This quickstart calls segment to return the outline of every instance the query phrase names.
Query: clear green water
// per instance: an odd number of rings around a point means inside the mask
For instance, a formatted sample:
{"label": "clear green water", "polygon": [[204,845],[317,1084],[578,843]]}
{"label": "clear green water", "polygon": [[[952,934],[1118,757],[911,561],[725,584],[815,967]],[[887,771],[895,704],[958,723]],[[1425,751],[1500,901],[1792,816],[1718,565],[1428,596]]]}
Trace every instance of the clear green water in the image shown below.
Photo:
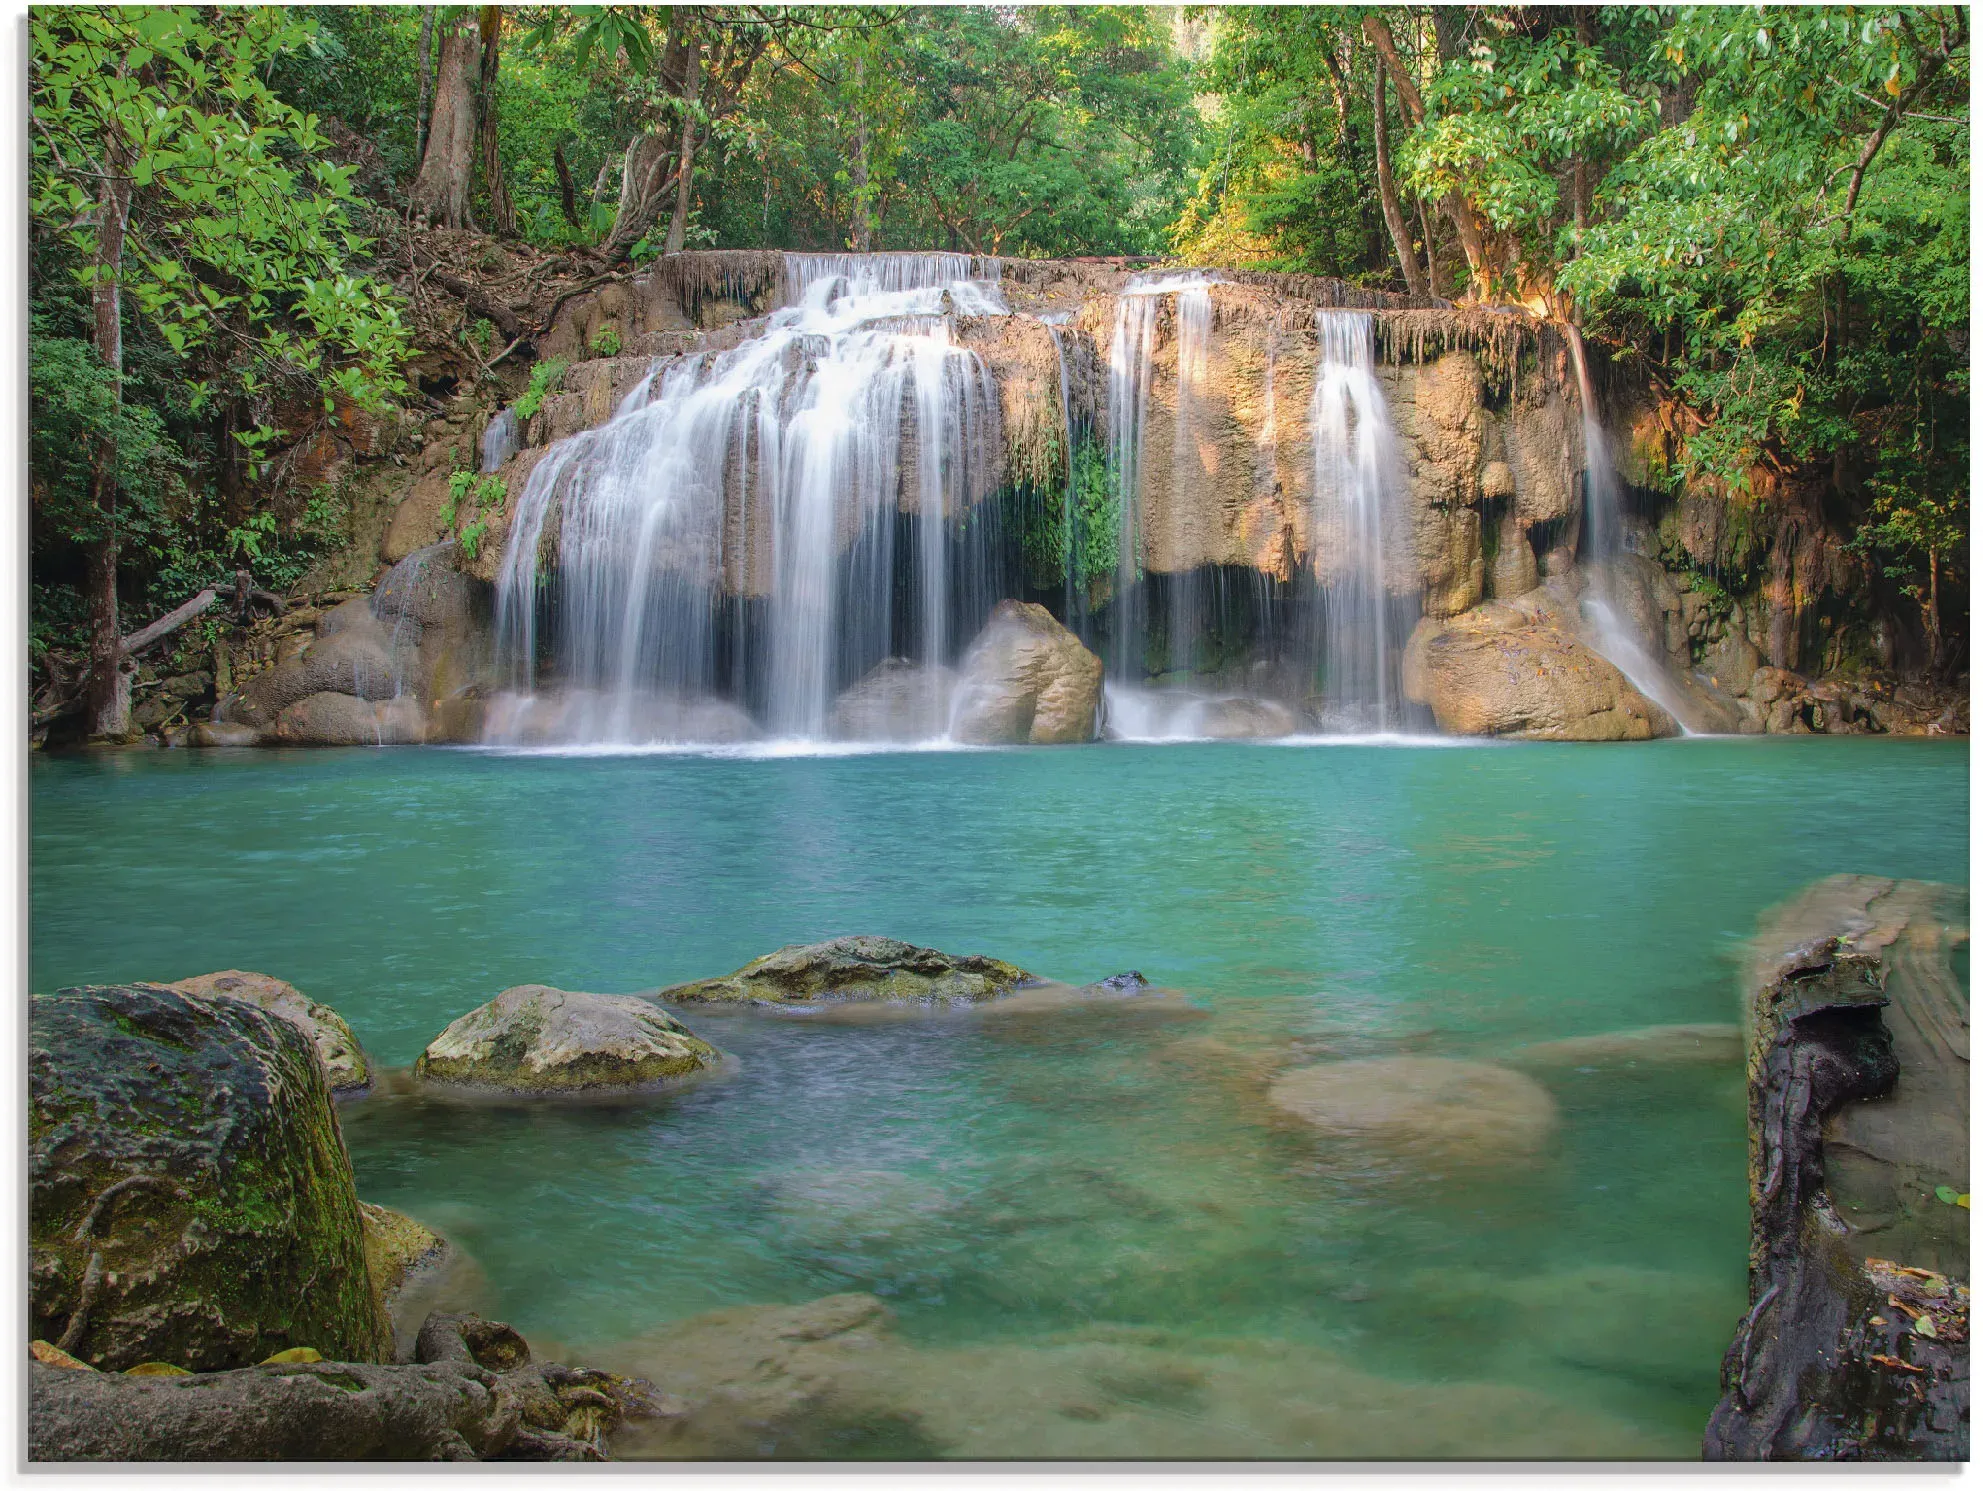
{"label": "clear green water", "polygon": [[[434,751],[179,753],[36,760],[31,778],[34,989],[242,967],[278,974],[339,1009],[378,1060],[404,1065],[443,1024],[511,984],[627,991],[724,971],[781,944],[864,930],[1001,958],[1077,983],[1131,967],[1190,996],[1199,1019],[1110,1010],[847,1026],[710,1014],[699,1028],[742,1060],[731,1078],[633,1108],[471,1107],[386,1095],[344,1110],[362,1195],[428,1219],[462,1244],[486,1274],[485,1310],[581,1355],[704,1310],[872,1290],[895,1306],[904,1340],[931,1355],[1126,1326],[1157,1328],[1179,1353],[1283,1349],[1351,1363],[1439,1414],[1453,1383],[1524,1386],[1588,1415],[1618,1453],[1693,1454],[1742,1296],[1746,1229],[1741,1081],[1733,1069],[1566,1073],[1548,1080],[1565,1119],[1553,1151],[1513,1173],[1346,1167],[1259,1102],[1265,1072],[1296,1062],[1403,1053],[1490,1058],[1520,1044],[1640,1025],[1735,1020],[1737,958],[1760,910],[1838,870],[1967,882],[1967,748],[1961,742],[1846,740],[1687,741],[1621,748],[1189,746],[791,758],[525,757]],[[1143,1404],[1136,1432],[1168,1453],[1330,1453],[1331,1445],[1197,1408]],[[1266,1376],[1293,1415],[1320,1378],[1288,1366]],[[1100,1453],[1136,1453],[1135,1436],[1081,1440]]]}

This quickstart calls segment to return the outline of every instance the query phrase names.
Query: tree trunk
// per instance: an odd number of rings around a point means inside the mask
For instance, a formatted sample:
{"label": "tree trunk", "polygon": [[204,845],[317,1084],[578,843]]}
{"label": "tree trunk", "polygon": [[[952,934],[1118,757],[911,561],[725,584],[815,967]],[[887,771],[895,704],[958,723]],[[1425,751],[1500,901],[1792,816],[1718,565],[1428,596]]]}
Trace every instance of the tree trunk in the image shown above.
{"label": "tree trunk", "polygon": [[428,130],[428,110],[432,84],[432,37],[436,6],[423,6],[418,45],[418,89],[416,109],[416,134],[415,153],[416,159],[424,159]]}
{"label": "tree trunk", "polygon": [[1388,110],[1385,85],[1385,67],[1381,58],[1374,58],[1373,136],[1382,211],[1408,291],[1415,296],[1427,296],[1428,288],[1410,241],[1410,233],[1401,207],[1391,166],[1386,117]]}
{"label": "tree trunk", "polygon": [[[1458,190],[1447,193],[1440,205],[1452,223],[1466,258],[1476,292],[1483,298],[1487,296],[1489,270],[1483,233],[1471,206]],[[1366,36],[1376,48],[1397,87],[1403,112],[1414,127],[1421,127],[1426,120],[1423,101],[1403,64],[1388,24],[1379,16],[1371,15],[1364,18],[1363,27]]]}
{"label": "tree trunk", "polygon": [[609,264],[617,261],[646,234],[659,215],[666,191],[675,179],[666,172],[673,153],[664,135],[650,130],[635,137],[626,150],[622,165],[620,197],[614,227],[600,250]]}
{"label": "tree trunk", "polygon": [[553,149],[553,162],[559,186],[561,212],[569,225],[576,228],[582,224],[577,210],[575,185],[561,143]]}
{"label": "tree trunk", "polygon": [[[92,456],[91,489],[100,530],[87,555],[87,586],[91,610],[90,659],[84,697],[88,731],[93,736],[123,736],[129,732],[130,688],[120,636],[117,585],[119,563],[117,449],[113,432],[104,431]],[[93,345],[112,375],[113,397],[122,404],[121,263],[132,193],[131,153],[121,130],[114,128],[106,140],[105,177],[98,200],[98,240],[91,293]]]}
{"label": "tree trunk", "polygon": [[676,198],[665,245],[665,253],[678,253],[684,248],[687,222],[691,205],[693,173],[702,133],[691,118],[684,125],[675,182]]}
{"label": "tree trunk", "polygon": [[498,125],[498,81],[503,7],[489,4],[481,9],[479,30],[481,47],[479,149],[484,182],[489,201],[491,231],[500,237],[514,237],[516,233],[514,208],[507,190],[500,152]]}
{"label": "tree trunk", "polygon": [[469,197],[475,156],[476,110],[473,81],[479,66],[480,36],[473,12],[464,12],[450,23],[442,39],[439,70],[425,152],[411,193],[413,216],[440,227],[473,228]]}
{"label": "tree trunk", "polygon": [[[850,170],[854,210],[850,247],[857,253],[870,253],[872,246],[872,230],[868,197],[869,181],[869,127],[865,108],[857,102],[857,119],[854,155]],[[856,58],[854,81],[857,101],[865,88],[865,56]]]}

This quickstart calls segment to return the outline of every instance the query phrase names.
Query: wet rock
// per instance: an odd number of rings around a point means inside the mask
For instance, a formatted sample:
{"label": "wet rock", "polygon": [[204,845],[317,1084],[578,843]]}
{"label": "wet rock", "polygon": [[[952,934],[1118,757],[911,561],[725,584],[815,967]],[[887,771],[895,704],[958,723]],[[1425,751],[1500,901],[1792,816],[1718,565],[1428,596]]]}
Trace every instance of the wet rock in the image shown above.
{"label": "wet rock", "polygon": [[396,670],[383,635],[376,629],[353,628],[314,641],[303,654],[256,675],[241,689],[238,704],[229,709],[229,719],[266,729],[291,705],[314,694],[330,692],[368,701],[390,700],[398,690]]}
{"label": "wet rock", "polygon": [[417,698],[391,698],[375,703],[343,693],[323,692],[307,696],[284,708],[274,721],[273,740],[284,745],[333,746],[379,746],[420,744],[426,737],[425,717]]}
{"label": "wet rock", "polygon": [[1540,582],[1541,577],[1534,550],[1517,514],[1511,511],[1500,518],[1496,539],[1496,549],[1489,583],[1492,594],[1497,599],[1515,598],[1532,592]]}
{"label": "wet rock", "polygon": [[1510,1064],[1528,1068],[1560,1068],[1634,1066],[1737,1065],[1742,1061],[1743,1043],[1740,1027],[1730,1024],[1683,1024],[1645,1027],[1587,1035],[1525,1046],[1502,1058]]}
{"label": "wet rock", "polygon": [[1030,973],[997,959],[978,955],[953,955],[884,937],[850,936],[810,945],[791,945],[750,962],[729,975],[676,985],[660,990],[655,998],[676,1003],[719,1002],[806,1006],[850,1002],[886,1001],[955,1004],[995,999],[1035,980]]}
{"label": "wet rock", "polygon": [[75,988],[32,999],[30,1021],[30,1333],[111,1371],[155,1359],[198,1370],[246,1366],[293,1345],[356,1361],[381,1360],[390,1350],[390,1334],[378,1313],[364,1255],[358,1200],[321,1061],[301,1028],[244,1000],[197,998],[159,985]]}
{"label": "wet rock", "polygon": [[733,702],[719,699],[658,694],[625,699],[598,692],[574,690],[555,695],[504,695],[484,702],[453,704],[446,700],[438,713],[444,722],[462,716],[453,728],[465,730],[479,723],[477,738],[515,745],[543,745],[610,740],[637,745],[738,743],[758,739],[762,733],[749,714]]}
{"label": "wet rock", "polygon": [[1294,733],[1298,722],[1294,711],[1278,701],[1235,697],[1205,700],[1196,712],[1197,733],[1207,739],[1262,739],[1283,737]]}
{"label": "wet rock", "polygon": [[917,741],[945,735],[948,731],[952,700],[958,682],[950,669],[922,667],[905,659],[890,658],[879,665],[836,699],[828,724],[829,733],[838,739],[869,741]]}
{"label": "wet rock", "polygon": [[1723,1396],[1710,1417],[1702,1451],[1707,1459],[1966,1459],[1968,1455],[1968,1212],[1949,1201],[1968,1190],[1967,990],[1954,965],[1967,955],[1967,892],[1962,887],[1834,875],[1766,918],[1757,940],[1747,987],[1751,1229],[1749,1308],[1723,1361]]}
{"label": "wet rock", "polygon": [[442,1237],[408,1215],[376,1204],[360,1201],[364,1251],[368,1270],[383,1313],[390,1318],[393,1302],[415,1271],[443,1263],[450,1252],[450,1244]]}
{"label": "wet rock", "polygon": [[1475,1161],[1520,1160],[1534,1156],[1547,1145],[1558,1123],[1557,1107],[1547,1092],[1528,1076],[1494,1065],[1425,1057],[1398,1057],[1339,1062],[1299,1069],[1279,1077],[1269,1089],[1269,1102],[1326,1137],[1390,1153],[1421,1153],[1442,1159]]}
{"label": "wet rock", "polygon": [[1498,601],[1446,622],[1423,621],[1407,644],[1403,680],[1405,696],[1430,707],[1441,730],[1451,734],[1570,741],[1642,740],[1678,734],[1679,726],[1666,712],[1639,693],[1619,670],[1566,630],[1540,622]]}
{"label": "wet rock", "polygon": [[1068,744],[1095,739],[1101,699],[1103,663],[1039,605],[1003,599],[962,660],[950,732],[956,740],[976,744]]}
{"label": "wet rock", "polygon": [[223,722],[200,722],[192,725],[176,739],[176,743],[189,747],[202,748],[253,747],[264,739],[261,731],[249,725]]}
{"label": "wet rock", "polygon": [[323,1065],[329,1085],[334,1093],[349,1094],[365,1091],[373,1080],[370,1066],[351,1028],[333,1009],[306,996],[290,984],[266,974],[229,970],[176,981],[166,986],[180,992],[201,997],[222,996],[243,999],[297,1026],[309,1037]]}
{"label": "wet rock", "polygon": [[428,1082],[535,1095],[646,1087],[706,1071],[721,1062],[721,1053],[644,998],[581,993],[528,984],[505,990],[491,1001],[452,1023],[428,1045],[415,1063],[415,1076]]}

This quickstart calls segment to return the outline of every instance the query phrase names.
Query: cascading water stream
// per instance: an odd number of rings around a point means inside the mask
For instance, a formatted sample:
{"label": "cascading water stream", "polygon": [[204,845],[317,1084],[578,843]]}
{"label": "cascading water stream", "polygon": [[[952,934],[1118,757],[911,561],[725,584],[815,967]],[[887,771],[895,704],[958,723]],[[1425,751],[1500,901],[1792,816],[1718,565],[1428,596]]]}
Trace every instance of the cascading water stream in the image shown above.
{"label": "cascading water stream", "polygon": [[[1191,322],[1197,376],[1202,378],[1204,339],[1210,335],[1210,278],[1195,272],[1147,279],[1135,276],[1117,297],[1109,356],[1110,466],[1119,510],[1118,553],[1110,636],[1109,677],[1118,684],[1140,685],[1144,672],[1143,649],[1149,606],[1144,586],[1148,543],[1144,497],[1143,446],[1156,331],[1164,297],[1179,296],[1179,374],[1181,383],[1189,377],[1184,325]],[[1186,396],[1180,391],[1178,416],[1181,434],[1187,427]]]}
{"label": "cascading water stream", "polygon": [[1684,723],[1685,707],[1666,669],[1648,651],[1620,616],[1614,603],[1612,570],[1624,549],[1623,497],[1597,406],[1583,341],[1576,325],[1567,326],[1568,339],[1578,379],[1586,479],[1586,551],[1590,581],[1581,606],[1592,626],[1594,648],[1622,672],[1638,691],[1670,714],[1685,734],[1695,733]]}
{"label": "cascading water stream", "polygon": [[1063,427],[1062,434],[1065,480],[1062,501],[1061,553],[1063,566],[1063,621],[1072,631],[1081,631],[1081,619],[1077,606],[1086,598],[1079,583],[1080,562],[1076,550],[1078,489],[1076,480],[1075,427],[1065,346],[1060,328],[1067,316],[1062,313],[1041,318],[1049,333],[1055,352],[1060,406]]}
{"label": "cascading water stream", "polygon": [[[1316,378],[1311,410],[1314,456],[1313,554],[1322,608],[1325,711],[1330,727],[1358,733],[1397,730],[1402,721],[1392,655],[1394,602],[1389,582],[1396,506],[1405,481],[1403,461],[1382,388],[1375,373],[1372,318],[1368,312],[1321,310],[1315,315],[1318,343]],[[1402,617],[1397,636],[1409,628]]]}
{"label": "cascading water stream", "polygon": [[[606,425],[559,442],[535,466],[518,504],[497,588],[498,635],[523,700],[497,714],[494,739],[543,735],[576,742],[635,744],[678,736],[684,702],[716,692],[758,696],[773,734],[810,738],[823,734],[835,690],[892,652],[902,636],[916,662],[940,666],[951,650],[956,521],[990,489],[996,449],[997,392],[981,359],[951,339],[951,316],[1004,311],[996,281],[970,279],[988,265],[961,255],[791,255],[787,257],[787,305],[769,315],[762,332],[731,349],[661,362]],[[555,703],[536,698],[539,609],[547,590],[554,594]],[[740,626],[718,678],[718,626],[726,595],[762,594],[761,621]],[[896,515],[915,519],[904,614],[897,606]]]}

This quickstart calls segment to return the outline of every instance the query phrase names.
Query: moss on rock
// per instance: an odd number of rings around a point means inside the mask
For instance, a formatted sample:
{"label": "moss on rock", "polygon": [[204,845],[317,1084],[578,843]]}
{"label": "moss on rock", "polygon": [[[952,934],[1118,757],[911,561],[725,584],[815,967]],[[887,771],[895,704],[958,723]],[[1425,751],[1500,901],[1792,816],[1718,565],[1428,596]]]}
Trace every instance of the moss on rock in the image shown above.
{"label": "moss on rock", "polygon": [[30,1085],[30,1333],[109,1371],[160,1360],[201,1372],[250,1365],[293,1346],[312,1346],[330,1357],[363,1362],[389,1359],[391,1338],[368,1277],[352,1173],[321,1062],[301,1028],[244,1000],[200,998],[161,985],[70,988],[31,1002]]}
{"label": "moss on rock", "polygon": [[264,974],[233,969],[179,980],[167,986],[180,992],[204,997],[223,996],[245,1000],[298,1026],[308,1035],[323,1065],[333,1093],[355,1093],[367,1089],[373,1080],[370,1066],[350,1026],[330,1007],[312,999],[287,982]]}
{"label": "moss on rock", "polygon": [[528,984],[505,990],[498,997],[448,1025],[427,1047],[415,1064],[415,1076],[429,1082],[529,1094],[550,1094],[645,1086],[690,1076],[719,1064],[723,1055],[657,1006],[640,997],[597,995]]}
{"label": "moss on rock", "polygon": [[972,1003],[995,998],[1038,979],[1014,965],[982,955],[952,955],[885,937],[849,936],[809,945],[790,945],[754,960],[728,975],[676,985],[659,991],[656,997],[671,1002],[806,1004],[852,1001],[898,1001]]}

